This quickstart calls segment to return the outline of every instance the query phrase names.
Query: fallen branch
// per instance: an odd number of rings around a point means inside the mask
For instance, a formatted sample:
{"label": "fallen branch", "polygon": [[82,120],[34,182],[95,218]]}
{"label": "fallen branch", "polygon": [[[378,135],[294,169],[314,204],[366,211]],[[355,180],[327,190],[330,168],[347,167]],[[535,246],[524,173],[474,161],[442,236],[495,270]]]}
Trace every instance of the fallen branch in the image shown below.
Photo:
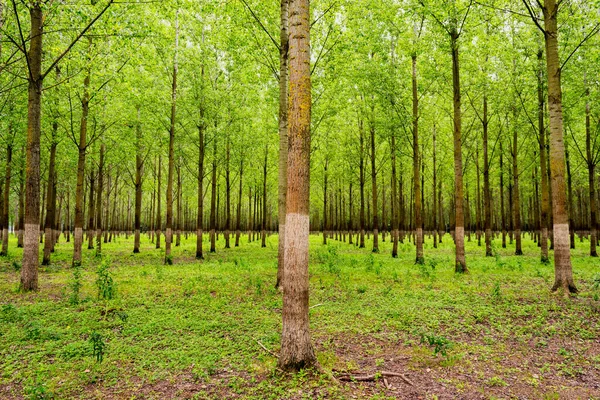
{"label": "fallen branch", "polygon": [[309,309],[311,309],[321,306],[325,305],[321,303],[319,304],[317,304],[309,307]]}
{"label": "fallen branch", "polygon": [[278,356],[273,352],[264,346],[260,341],[255,339],[255,340],[262,348],[263,349],[271,355],[276,358],[278,358]]}
{"label": "fallen branch", "polygon": [[415,384],[404,375],[399,373],[387,371],[382,371],[377,373],[365,375],[366,374],[358,375],[344,374],[339,377],[339,380],[346,381],[375,381],[381,378],[384,378],[384,384],[386,381],[385,377],[400,377],[403,381],[412,386]]}

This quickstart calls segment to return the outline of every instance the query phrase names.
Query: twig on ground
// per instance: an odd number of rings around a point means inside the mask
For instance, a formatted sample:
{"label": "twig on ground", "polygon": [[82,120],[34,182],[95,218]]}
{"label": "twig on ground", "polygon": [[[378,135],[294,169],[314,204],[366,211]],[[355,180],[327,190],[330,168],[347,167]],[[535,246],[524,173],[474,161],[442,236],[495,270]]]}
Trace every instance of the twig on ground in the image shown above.
{"label": "twig on ground", "polygon": [[321,303],[319,304],[317,304],[309,307],[309,309],[311,309],[321,306],[325,305]]}
{"label": "twig on ground", "polygon": [[365,374],[354,375],[348,374],[344,374],[339,377],[340,380],[347,381],[374,381],[382,377],[384,378],[384,384],[386,377],[400,377],[403,381],[412,386],[415,384],[404,375],[399,373],[387,371],[382,371],[377,373],[365,375]]}
{"label": "twig on ground", "polygon": [[259,340],[255,339],[255,340],[260,346],[263,349],[271,355],[276,358],[278,358],[278,356],[273,352],[264,346]]}

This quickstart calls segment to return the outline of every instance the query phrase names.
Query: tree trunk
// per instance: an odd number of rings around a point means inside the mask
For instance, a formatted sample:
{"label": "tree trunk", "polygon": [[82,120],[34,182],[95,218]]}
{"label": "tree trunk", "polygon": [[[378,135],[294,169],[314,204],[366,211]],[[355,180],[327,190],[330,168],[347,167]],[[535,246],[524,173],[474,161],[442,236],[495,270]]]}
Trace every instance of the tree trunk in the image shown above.
{"label": "tree trunk", "polygon": [[22,148],[22,154],[20,166],[19,177],[19,193],[18,206],[18,231],[17,235],[18,237],[17,248],[23,248],[24,230],[24,223],[25,201],[25,164],[24,166],[25,159],[25,152]]}
{"label": "tree trunk", "polygon": [[392,258],[398,258],[398,243],[399,229],[398,225],[399,221],[398,216],[398,207],[397,203],[398,199],[397,186],[397,178],[396,157],[397,149],[396,140],[396,136],[395,131],[392,131],[391,136],[391,178],[392,200]]}
{"label": "tree trunk", "polygon": [[[236,232],[235,247],[239,247],[240,243],[241,231],[241,218],[242,208],[243,186],[243,178],[244,164],[243,153],[240,161],[239,182],[239,187],[237,208],[236,217]],[[280,270],[278,266],[278,275]],[[281,241],[281,235],[279,239]],[[280,287],[277,284],[276,287]]]}
{"label": "tree trunk", "polygon": [[25,226],[23,260],[21,272],[20,289],[24,291],[38,291],[38,275],[39,257],[38,248],[40,201],[40,146],[41,124],[41,101],[43,82],[41,71],[42,62],[43,14],[41,2],[35,0],[30,6],[31,32],[37,32],[31,36],[28,55],[30,71],[28,82],[28,123],[26,165],[26,183]]}
{"label": "tree trunk", "polygon": [[217,139],[216,136],[213,140],[213,155],[212,168],[211,191],[211,200],[210,223],[210,252],[215,254],[216,250],[216,208],[217,186]]}
{"label": "tree trunk", "polygon": [[286,204],[286,220],[284,268],[282,320],[283,324],[280,355],[277,366],[285,371],[295,371],[319,365],[311,342],[309,327],[309,278],[308,269],[309,245],[310,144],[311,100],[310,65],[310,21],[309,0],[290,0],[290,102],[288,110],[289,122],[288,185]]}
{"label": "tree trunk", "polygon": [[267,207],[267,173],[268,151],[268,144],[265,147],[265,152],[263,168],[263,186],[262,209],[262,213],[261,236],[261,247],[266,248],[266,239]]}
{"label": "tree trunk", "polygon": [[141,115],[141,107],[138,105],[137,110],[136,139],[136,167],[135,190],[135,195],[134,234],[134,246],[133,253],[140,253],[140,238],[141,220],[142,198],[142,177],[143,169],[142,146],[142,130],[140,113]]}
{"label": "tree trunk", "polygon": [[597,237],[598,221],[596,211],[595,175],[595,160],[593,159],[590,123],[590,114],[589,91],[586,83],[586,94],[587,98],[586,105],[586,153],[588,172],[590,216],[590,256],[594,257],[598,257],[597,250]]}
{"label": "tree trunk", "polygon": [[166,202],[167,207],[166,222],[165,245],[165,264],[172,264],[171,252],[171,248],[173,236],[173,186],[174,164],[174,148],[175,134],[176,114],[177,92],[178,55],[179,35],[179,8],[176,12],[175,29],[175,53],[174,58],[172,80],[171,103],[170,129],[169,136],[168,165],[167,187]]}
{"label": "tree trunk", "polygon": [[162,225],[161,202],[161,182],[162,172],[161,174],[162,168],[162,155],[159,154],[158,164],[157,169],[158,167],[158,178],[157,183],[158,187],[157,192],[157,213],[156,220],[157,218],[156,225],[156,248],[159,249],[161,248],[160,240],[161,234]]}
{"label": "tree trunk", "polygon": [[100,157],[98,173],[98,183],[96,205],[96,256],[101,258],[102,250],[102,232],[103,228],[102,223],[102,213],[103,209],[102,198],[104,178],[105,147],[103,143],[100,148]]}
{"label": "tree trunk", "polygon": [[323,210],[323,245],[327,245],[328,223],[328,161],[329,163],[328,157],[326,157],[324,167],[324,184],[323,205],[324,203]]}
{"label": "tree trunk", "polygon": [[[84,80],[84,90],[82,100],[82,113],[80,127],[80,135],[78,145],[78,161],[75,209],[74,234],[74,242],[73,267],[81,265],[82,259],[83,232],[84,218],[84,190],[85,168],[87,145],[87,127],[89,108],[89,102],[90,68],[89,64],[87,74]],[[88,44],[91,49],[91,38]]]}
{"label": "tree trunk", "polygon": [[88,214],[87,238],[88,240],[88,249],[93,249],[94,247],[93,241],[95,228],[95,207],[94,192],[96,183],[95,178],[94,168],[93,165],[90,174],[90,178],[89,183],[90,189],[89,193]]}
{"label": "tree trunk", "polygon": [[432,210],[432,223],[433,243],[433,247],[436,248],[438,247],[437,236],[438,238],[437,231],[438,223],[437,225],[438,206],[436,193],[437,187],[437,167],[436,128],[436,124],[434,121],[433,130],[433,160],[432,177],[433,181],[432,190],[433,203]]}
{"label": "tree trunk", "polygon": [[225,241],[225,248],[228,249],[230,248],[230,240],[231,218],[231,190],[230,167],[230,146],[231,148],[229,133],[227,133],[226,144],[225,174],[226,190],[226,210],[224,235]]}
{"label": "tree trunk", "polygon": [[[55,187],[55,167],[57,143],[56,138],[56,133],[59,125],[55,122],[53,124],[53,132],[50,150],[50,154],[48,174],[48,180],[47,191],[48,195],[46,200],[46,214],[44,230],[45,230],[45,235],[47,239],[51,237],[54,229],[55,210],[56,204],[54,203],[52,194]],[[51,259],[51,255],[53,248],[53,240],[45,240],[42,265],[50,265]]]}
{"label": "tree trunk", "polygon": [[490,172],[488,148],[488,127],[489,123],[488,118],[488,110],[487,95],[484,96],[483,115],[483,150],[484,164],[483,168],[484,186],[484,219],[486,254],[486,256],[493,257],[492,248],[492,215],[491,204],[490,181]]}
{"label": "tree trunk", "polygon": [[[199,108],[198,138],[198,147],[199,151],[198,166],[197,188],[198,194],[196,229],[196,259],[203,259],[203,249],[202,245],[203,237],[204,191],[203,187],[204,177],[205,140],[204,133],[205,128],[204,115],[204,106],[202,103]],[[204,66],[202,66],[202,80],[204,77]]]}
{"label": "tree trunk", "polygon": [[[4,222],[2,238],[2,249],[0,252],[0,256],[8,256],[9,224],[9,215],[10,209],[9,205],[10,201],[10,186],[11,174],[12,160],[13,146],[11,142],[7,146],[7,152],[6,165],[5,178],[4,197],[2,214],[2,218]],[[12,126],[8,129],[12,130]]]}
{"label": "tree trunk", "polygon": [[463,185],[462,145],[461,122],[461,103],[460,80],[458,33],[454,27],[451,33],[452,69],[453,73],[453,97],[454,119],[453,141],[454,147],[454,174],[455,196],[454,194],[455,218],[455,271],[458,273],[464,273],[468,272],[465,255],[464,240],[464,219],[463,200],[464,196]]}
{"label": "tree trunk", "polygon": [[[279,238],[278,249],[278,264],[276,288],[282,287],[285,244],[286,206],[287,182],[288,123],[288,88],[289,84],[288,69],[289,33],[289,17],[288,13],[290,0],[280,0],[280,60],[279,83],[279,154],[278,199]],[[236,247],[237,245],[237,236],[236,238]]]}
{"label": "tree trunk", "polygon": [[359,115],[359,131],[360,153],[359,167],[360,201],[360,215],[359,219],[360,227],[360,233],[359,248],[365,248],[365,166],[364,155],[365,151],[364,144],[364,131],[363,120]]}
{"label": "tree trunk", "polygon": [[548,165],[547,154],[546,129],[544,121],[545,103],[543,90],[543,51],[540,49],[537,56],[539,64],[538,79],[538,123],[541,179],[541,201],[540,224],[540,241],[541,261],[546,264],[549,260],[548,251],[548,233],[549,199]]}
{"label": "tree trunk", "polygon": [[560,70],[560,60],[558,52],[558,25],[557,21],[558,7],[556,0],[544,0],[544,19],[548,89],[548,104],[550,120],[550,164],[552,199],[552,210],[554,225],[555,282],[552,288],[553,292],[561,287],[565,294],[577,292],[573,278],[570,254],[568,213],[566,201],[565,170],[565,148],[563,134],[562,96]]}
{"label": "tree trunk", "polygon": [[423,232],[422,209],[421,184],[419,154],[419,146],[418,123],[419,118],[418,109],[417,73],[417,57],[414,53],[412,57],[412,107],[413,137],[413,172],[414,210],[415,230],[416,258],[415,260],[417,264],[424,264],[423,247]]}
{"label": "tree trunk", "polygon": [[370,147],[371,167],[372,189],[372,196],[373,216],[372,220],[373,226],[372,228],[373,232],[373,247],[372,252],[377,253],[379,252],[378,239],[378,230],[379,226],[378,213],[378,202],[377,181],[376,158],[375,135],[375,118],[374,107],[375,109],[374,99],[372,99],[371,112],[369,120],[370,130]]}
{"label": "tree trunk", "polygon": [[521,221],[520,196],[519,181],[518,158],[518,133],[517,120],[516,105],[513,109],[513,132],[512,151],[513,173],[513,197],[512,202],[514,223],[513,228],[515,239],[515,255],[522,255],[521,234]]}

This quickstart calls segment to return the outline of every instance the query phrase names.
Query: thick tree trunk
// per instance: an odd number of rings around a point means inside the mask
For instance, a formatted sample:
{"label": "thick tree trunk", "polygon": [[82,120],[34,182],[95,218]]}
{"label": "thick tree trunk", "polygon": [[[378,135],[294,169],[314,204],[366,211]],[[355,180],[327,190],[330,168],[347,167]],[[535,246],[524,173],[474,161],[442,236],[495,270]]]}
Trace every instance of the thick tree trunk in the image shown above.
{"label": "thick tree trunk", "polygon": [[26,192],[24,246],[20,285],[22,291],[38,290],[38,276],[39,256],[38,252],[40,201],[40,146],[41,124],[41,101],[43,82],[41,71],[42,62],[43,14],[41,2],[35,0],[30,6],[31,32],[36,32],[30,39],[30,46],[28,54],[30,73],[28,81],[28,125],[27,138],[26,171],[27,171],[25,188]]}
{"label": "thick tree trunk", "polygon": [[544,19],[548,89],[548,104],[550,120],[550,164],[552,199],[552,210],[554,225],[555,282],[551,290],[563,289],[565,296],[570,292],[577,292],[573,278],[570,254],[568,213],[566,201],[565,170],[565,148],[563,134],[562,96],[560,70],[560,60],[558,52],[558,24],[557,20],[558,6],[555,0],[544,0]]}
{"label": "thick tree trunk", "polygon": [[454,180],[455,192],[454,196],[455,218],[455,271],[458,273],[464,273],[468,272],[465,255],[464,240],[464,219],[463,200],[464,196],[463,183],[462,145],[461,120],[461,105],[460,78],[458,33],[454,27],[451,33],[452,69],[453,74],[453,97],[454,119],[453,141],[454,147]]}
{"label": "thick tree trunk", "polygon": [[282,318],[283,324],[280,355],[278,362],[279,368],[286,371],[295,371],[306,368],[310,368],[318,364],[311,341],[309,327],[309,279],[308,268],[309,246],[310,142],[311,101],[310,64],[310,21],[309,0],[290,0],[290,80],[289,129],[288,186],[286,206],[286,220],[283,293],[283,303]]}
{"label": "thick tree trunk", "polygon": [[[278,264],[276,288],[282,287],[285,244],[286,206],[287,181],[288,121],[287,115],[288,111],[288,88],[289,84],[288,73],[289,29],[289,17],[288,13],[290,0],[280,0],[280,49],[279,94],[279,154],[278,199],[279,238],[278,249]],[[236,247],[238,241],[236,236]]]}
{"label": "thick tree trunk", "polygon": [[[85,167],[87,147],[87,127],[89,108],[89,104],[90,66],[88,64],[88,69],[87,74],[84,80],[84,90],[82,100],[82,113],[80,125],[80,135],[78,145],[78,158],[77,181],[75,201],[74,241],[73,267],[81,265],[82,259],[83,232],[84,220],[84,191]],[[91,38],[89,42],[89,47],[91,47]]]}

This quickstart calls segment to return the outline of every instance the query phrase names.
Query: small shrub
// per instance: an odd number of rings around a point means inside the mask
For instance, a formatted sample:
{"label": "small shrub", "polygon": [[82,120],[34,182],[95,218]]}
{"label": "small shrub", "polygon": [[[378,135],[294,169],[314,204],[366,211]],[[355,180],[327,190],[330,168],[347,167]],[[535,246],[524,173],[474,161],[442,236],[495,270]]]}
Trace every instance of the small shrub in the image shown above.
{"label": "small shrub", "polygon": [[110,300],[116,296],[116,287],[112,275],[110,271],[110,265],[108,260],[104,260],[98,268],[97,273],[97,277],[96,284],[98,291],[98,299]]}
{"label": "small shrub", "polygon": [[81,267],[78,265],[73,267],[73,278],[69,286],[71,290],[71,294],[68,302],[72,305],[77,305],[80,301],[79,296],[80,290],[82,286],[81,279]]}
{"label": "small shrub", "polygon": [[92,353],[98,363],[102,363],[105,352],[106,345],[102,336],[102,335],[94,331],[90,336],[89,340],[92,346]]}
{"label": "small shrub", "polygon": [[421,333],[421,344],[426,344],[429,346],[434,348],[434,355],[436,356],[440,354],[445,357],[447,355],[447,351],[453,346],[450,340],[444,337],[439,337],[432,334],[427,334]]}

